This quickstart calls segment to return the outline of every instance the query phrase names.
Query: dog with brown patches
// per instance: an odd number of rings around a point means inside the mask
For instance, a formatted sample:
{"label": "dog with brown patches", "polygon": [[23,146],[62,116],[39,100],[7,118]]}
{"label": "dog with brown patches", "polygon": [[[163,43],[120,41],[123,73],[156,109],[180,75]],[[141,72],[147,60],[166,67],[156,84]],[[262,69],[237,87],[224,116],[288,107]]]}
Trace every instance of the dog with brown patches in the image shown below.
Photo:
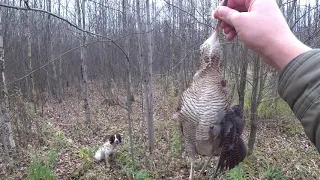
{"label": "dog with brown patches", "polygon": [[96,152],[94,156],[94,158],[97,160],[95,161],[101,162],[103,159],[106,167],[110,167],[109,159],[110,161],[110,156],[117,152],[117,150],[121,147],[122,143],[122,138],[120,134],[112,134],[114,135],[110,135],[107,139],[106,137],[107,140]]}

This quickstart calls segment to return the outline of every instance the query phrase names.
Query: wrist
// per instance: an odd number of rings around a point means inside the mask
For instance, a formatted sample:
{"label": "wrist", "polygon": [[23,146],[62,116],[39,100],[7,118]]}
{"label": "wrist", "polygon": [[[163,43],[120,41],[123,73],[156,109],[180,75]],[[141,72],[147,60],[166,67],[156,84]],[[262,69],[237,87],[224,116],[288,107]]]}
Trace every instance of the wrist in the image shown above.
{"label": "wrist", "polygon": [[[303,53],[308,51],[312,49],[311,48],[307,46],[300,41],[292,34],[291,37],[286,38],[282,38],[276,41],[273,41],[276,43],[270,43],[271,49],[264,54],[261,55],[270,63],[271,67],[272,66],[279,72],[281,72],[289,62],[290,62],[296,57]],[[283,39],[288,39],[286,40]]]}

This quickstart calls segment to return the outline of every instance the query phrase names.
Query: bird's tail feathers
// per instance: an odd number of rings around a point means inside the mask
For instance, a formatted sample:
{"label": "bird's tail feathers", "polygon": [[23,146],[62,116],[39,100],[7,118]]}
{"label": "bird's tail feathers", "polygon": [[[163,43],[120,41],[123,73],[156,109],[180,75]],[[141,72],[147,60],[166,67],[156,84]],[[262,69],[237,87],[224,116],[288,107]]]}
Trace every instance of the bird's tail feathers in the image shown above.
{"label": "bird's tail feathers", "polygon": [[232,141],[232,133],[229,133],[224,142],[222,146],[221,154],[220,155],[219,162],[217,167],[216,172],[220,171],[220,172],[226,169],[232,169],[245,159],[247,152],[246,147],[243,140],[238,134],[238,132],[236,135],[233,142]]}

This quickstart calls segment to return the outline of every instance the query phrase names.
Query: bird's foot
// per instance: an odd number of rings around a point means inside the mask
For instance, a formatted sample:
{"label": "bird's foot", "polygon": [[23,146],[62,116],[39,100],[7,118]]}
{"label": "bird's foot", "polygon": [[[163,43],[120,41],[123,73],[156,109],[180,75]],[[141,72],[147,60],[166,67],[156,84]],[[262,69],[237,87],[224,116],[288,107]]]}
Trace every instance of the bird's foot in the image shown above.
{"label": "bird's foot", "polygon": [[189,180],[193,180],[193,173],[190,173],[189,178]]}
{"label": "bird's foot", "polygon": [[193,168],[190,169],[189,180],[193,180],[194,175]]}

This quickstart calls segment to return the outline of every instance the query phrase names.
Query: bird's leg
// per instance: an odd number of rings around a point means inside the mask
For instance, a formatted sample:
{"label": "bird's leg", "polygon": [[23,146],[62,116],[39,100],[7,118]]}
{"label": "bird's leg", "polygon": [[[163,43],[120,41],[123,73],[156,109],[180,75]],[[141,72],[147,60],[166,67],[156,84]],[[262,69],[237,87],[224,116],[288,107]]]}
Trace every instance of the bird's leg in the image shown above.
{"label": "bird's leg", "polygon": [[214,154],[212,154],[208,160],[207,162],[206,160],[206,162],[203,166],[198,176],[197,175],[197,180],[199,180],[202,174],[208,165],[212,158],[213,158]]}
{"label": "bird's leg", "polygon": [[194,157],[192,157],[191,159],[190,157],[191,166],[190,171],[189,180],[193,180],[193,169],[194,161]]}

